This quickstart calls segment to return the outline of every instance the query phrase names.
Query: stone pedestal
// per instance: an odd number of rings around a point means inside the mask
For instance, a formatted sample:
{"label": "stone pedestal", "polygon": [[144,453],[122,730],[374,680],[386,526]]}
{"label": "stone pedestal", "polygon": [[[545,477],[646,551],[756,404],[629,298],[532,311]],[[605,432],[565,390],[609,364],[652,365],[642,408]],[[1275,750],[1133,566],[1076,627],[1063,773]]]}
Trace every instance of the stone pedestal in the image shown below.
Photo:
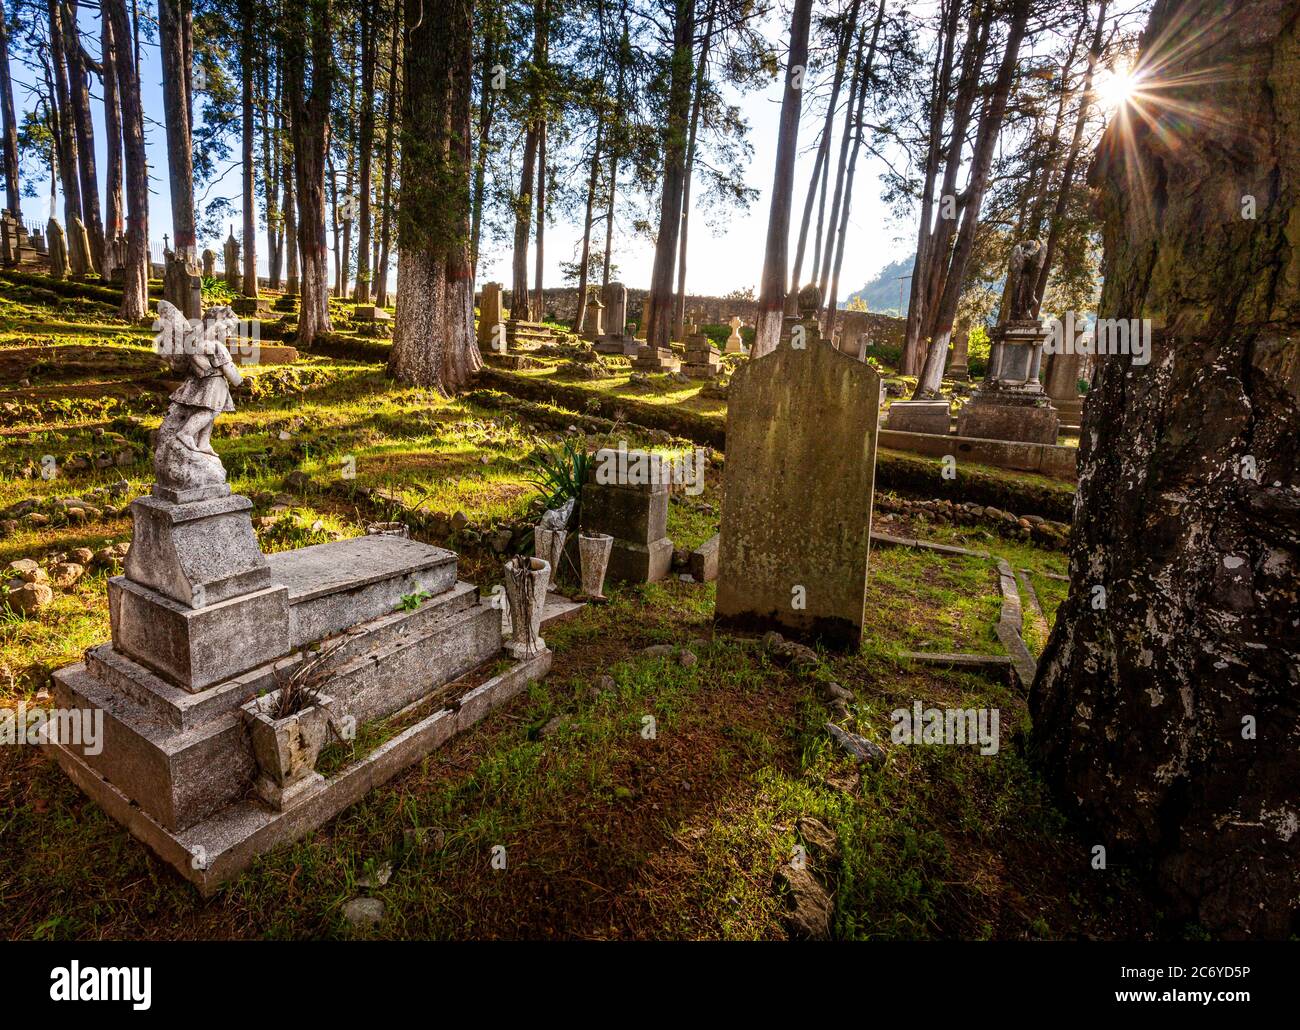
{"label": "stone pedestal", "polygon": [[[606,576],[616,581],[638,583],[653,582],[664,578],[670,570],[673,552],[672,542],[667,535],[667,518],[670,493],[668,483],[617,482],[620,478],[633,479],[638,477],[616,475],[619,464],[618,451],[607,450],[596,453],[582,496],[581,530],[588,533],[606,533],[614,538]],[[635,462],[629,463],[625,458],[623,468],[635,468]],[[625,452],[634,457],[637,452]]]}
{"label": "stone pedestal", "polygon": [[504,310],[502,304],[502,283],[491,282],[484,285],[480,298],[477,337],[480,348],[491,349],[495,340],[504,346],[504,330],[498,332],[496,326],[504,324]]}
{"label": "stone pedestal", "polygon": [[603,320],[604,306],[598,298],[590,297],[587,303],[582,330],[583,338],[594,343],[604,335],[604,325]]}
{"label": "stone pedestal", "polygon": [[744,324],[742,319],[737,316],[733,316],[728,323],[731,328],[731,332],[725,344],[724,353],[730,354],[735,353],[742,353],[744,349],[743,342],[740,331]]}
{"label": "stone pedestal", "polygon": [[1077,353],[1056,353],[1048,356],[1044,378],[1044,388],[1053,406],[1058,412],[1062,423],[1073,426],[1081,425],[1083,398],[1079,393],[1078,383],[1082,375],[1084,355]]}
{"label": "stone pedestal", "polygon": [[663,348],[653,347],[647,344],[641,344],[637,349],[635,358],[632,362],[633,369],[646,372],[675,372],[679,370],[681,365],[680,360],[670,348]]}
{"label": "stone pedestal", "polygon": [[271,310],[271,303],[268,298],[256,297],[242,297],[232,300],[231,306],[235,313],[245,318],[258,318],[268,316]]}
{"label": "stone pedestal", "polygon": [[242,292],[242,283],[240,265],[240,243],[233,237],[233,228],[223,246],[223,276],[225,282],[235,294]]}
{"label": "stone pedestal", "polygon": [[721,355],[714,349],[709,338],[705,334],[697,333],[689,336],[686,343],[684,360],[682,364],[682,372],[693,378],[714,378],[719,372]]}
{"label": "stone pedestal", "polygon": [[1055,444],[1059,429],[1059,419],[1038,379],[1044,342],[1052,331],[1035,320],[1010,322],[993,330],[989,374],[959,414],[958,435],[986,439]]}
{"label": "stone pedestal", "polygon": [[392,317],[385,309],[372,304],[364,304],[355,306],[352,320],[360,322],[386,322],[391,321]]}
{"label": "stone pedestal", "polygon": [[901,400],[892,402],[887,412],[885,428],[895,431],[922,433],[936,435],[948,435],[950,431],[950,406],[947,400]]}

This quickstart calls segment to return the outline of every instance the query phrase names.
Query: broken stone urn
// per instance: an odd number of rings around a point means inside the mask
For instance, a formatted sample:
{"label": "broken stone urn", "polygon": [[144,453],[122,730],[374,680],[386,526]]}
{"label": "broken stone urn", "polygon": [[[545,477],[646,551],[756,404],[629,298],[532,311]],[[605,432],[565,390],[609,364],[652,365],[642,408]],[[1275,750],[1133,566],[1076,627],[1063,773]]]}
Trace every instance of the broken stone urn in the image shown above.
{"label": "broken stone urn", "polygon": [[581,595],[584,600],[602,601],[606,599],[603,594],[603,587],[614,540],[610,534],[581,532],[579,536],[579,543],[581,578]]}
{"label": "broken stone urn", "polygon": [[549,528],[539,525],[534,528],[534,542],[535,556],[548,564],[551,571],[551,578],[545,589],[554,589],[568,533],[566,530]]}
{"label": "broken stone urn", "polygon": [[551,570],[549,563],[539,558],[516,557],[505,564],[505,588],[509,609],[511,640],[505,644],[506,651],[517,659],[529,658],[545,650],[545,644],[540,635],[541,622],[546,602],[547,586]]}
{"label": "broken stone urn", "polygon": [[244,704],[241,708],[259,771],[255,784],[258,795],[278,811],[288,808],[302,795],[324,782],[324,777],[314,771],[328,732],[333,698],[319,694],[313,694],[300,709],[281,718],[274,717],[287,687],[283,687]]}

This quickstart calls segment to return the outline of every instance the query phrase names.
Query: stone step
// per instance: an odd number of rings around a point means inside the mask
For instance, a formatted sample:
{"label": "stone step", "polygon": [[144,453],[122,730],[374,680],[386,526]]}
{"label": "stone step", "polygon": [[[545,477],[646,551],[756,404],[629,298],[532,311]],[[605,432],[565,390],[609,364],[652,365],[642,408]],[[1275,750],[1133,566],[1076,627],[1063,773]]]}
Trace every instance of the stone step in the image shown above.
{"label": "stone step", "polygon": [[290,611],[289,637],[294,648],[394,611],[403,597],[422,591],[436,596],[453,588],[457,580],[457,556],[452,551],[393,536],[366,536],[267,555],[272,582],[288,586]]}
{"label": "stone step", "polygon": [[[250,788],[255,769],[238,706],[275,683],[270,664],[196,695],[180,691],[108,647],[93,650],[86,662],[62,669],[54,675],[56,702],[60,707],[102,711],[104,726],[99,754],[87,754],[85,746],[64,745],[97,774],[139,802],[141,808],[167,829],[182,829],[226,806]],[[331,714],[340,722],[351,717],[356,725],[388,715],[430,695],[501,651],[501,611],[479,601],[474,587],[462,583],[447,604],[428,604],[428,612],[397,613],[357,632],[359,650],[350,656],[346,650],[323,691],[336,701]]]}

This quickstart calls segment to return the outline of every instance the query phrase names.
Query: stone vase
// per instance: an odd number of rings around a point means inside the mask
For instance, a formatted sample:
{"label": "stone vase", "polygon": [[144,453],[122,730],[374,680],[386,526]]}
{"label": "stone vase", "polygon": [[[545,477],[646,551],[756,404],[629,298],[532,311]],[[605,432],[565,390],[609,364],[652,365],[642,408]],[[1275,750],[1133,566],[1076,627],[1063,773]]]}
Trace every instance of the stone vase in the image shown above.
{"label": "stone vase", "polygon": [[554,587],[568,534],[566,530],[551,529],[538,525],[534,529],[535,556],[550,565],[550,577],[546,589],[550,589]]}
{"label": "stone vase", "polygon": [[285,810],[324,779],[314,769],[327,736],[333,698],[318,694],[316,700],[297,712],[278,720],[270,716],[280,692],[276,690],[242,705],[241,711],[250,736],[259,771],[255,786],[260,797],[277,810]]}
{"label": "stone vase", "polygon": [[510,618],[510,638],[504,646],[507,652],[517,659],[531,658],[545,649],[546,645],[540,634],[541,621],[545,606],[547,589],[551,568],[547,562],[539,558],[516,557],[505,564],[505,586]]}
{"label": "stone vase", "polygon": [[598,601],[604,600],[603,587],[613,544],[613,538],[610,534],[584,532],[579,535],[582,598]]}

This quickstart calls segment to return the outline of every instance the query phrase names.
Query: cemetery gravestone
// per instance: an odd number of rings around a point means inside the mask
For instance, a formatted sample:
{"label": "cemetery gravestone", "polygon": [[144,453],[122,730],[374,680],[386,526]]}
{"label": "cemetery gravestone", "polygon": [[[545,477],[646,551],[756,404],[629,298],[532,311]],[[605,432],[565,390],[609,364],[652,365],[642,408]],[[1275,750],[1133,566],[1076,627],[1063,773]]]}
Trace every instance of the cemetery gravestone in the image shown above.
{"label": "cemetery gravestone", "polygon": [[844,649],[860,645],[864,617],[881,380],[874,368],[839,351],[828,342],[812,339],[802,349],[783,343],[770,353],[745,364],[733,376],[729,395],[716,617],[720,625],[743,629],[773,629]]}
{"label": "cemetery gravestone", "polygon": [[666,535],[670,487],[666,477],[657,475],[648,452],[604,449],[594,455],[582,493],[580,530],[589,533],[603,533],[614,537],[607,574],[612,580],[637,583],[653,582],[664,578],[670,570],[673,554],[672,540]]}
{"label": "cemetery gravestone", "polygon": [[737,316],[733,316],[728,323],[731,328],[731,332],[726,342],[724,352],[728,354],[735,353],[742,353],[744,349],[743,342],[740,331],[744,324],[742,319]]}
{"label": "cemetery gravestone", "polygon": [[240,252],[240,243],[233,237],[233,228],[223,247],[224,275],[224,280],[234,293],[241,293]]}
{"label": "cemetery gravestone", "polygon": [[604,335],[603,324],[603,315],[604,307],[599,298],[593,295],[588,300],[582,328],[583,338],[594,343]]}
{"label": "cemetery gravestone", "polygon": [[[504,313],[502,305],[502,283],[491,282],[484,285],[479,306],[479,317],[477,337],[480,349],[492,349],[498,325],[504,326]],[[500,346],[505,347],[504,328],[500,332]]]}
{"label": "cemetery gravestone", "polygon": [[627,292],[623,283],[611,282],[602,289],[602,298],[605,311],[605,333],[595,342],[594,349],[600,353],[632,356],[637,353],[637,341],[626,334],[627,312]]}
{"label": "cemetery gravestone", "polygon": [[51,270],[51,277],[57,280],[65,279],[68,274],[68,259],[65,234],[60,224],[52,216],[47,223],[47,231]]}

